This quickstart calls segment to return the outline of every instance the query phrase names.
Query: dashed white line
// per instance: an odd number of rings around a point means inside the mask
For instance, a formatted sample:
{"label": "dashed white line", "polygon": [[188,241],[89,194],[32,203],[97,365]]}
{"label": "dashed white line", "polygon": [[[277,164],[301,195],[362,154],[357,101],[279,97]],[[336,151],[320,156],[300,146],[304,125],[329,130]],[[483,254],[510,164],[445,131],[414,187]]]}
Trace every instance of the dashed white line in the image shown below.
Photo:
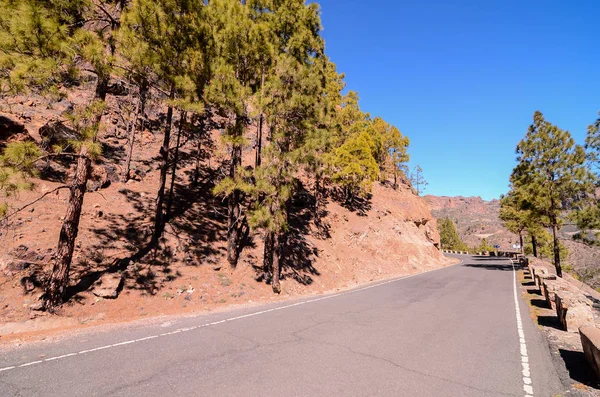
{"label": "dashed white line", "polygon": [[[363,291],[388,284],[440,270],[450,267],[446,267],[438,268],[421,273],[406,276],[378,283],[365,287],[352,290],[324,296],[291,304],[255,312],[226,319],[187,328],[178,329],[171,332],[162,333],[141,338],[121,342],[63,355],[17,365],[0,368],[0,372],[12,370],[18,368],[26,367],[41,363],[59,360],[69,357],[86,354],[97,351],[140,342],[161,337],[177,334],[224,323],[264,314],[293,307],[316,302]],[[456,266],[464,262],[462,261],[451,266]]]}
{"label": "dashed white line", "polygon": [[518,296],[517,277],[517,273],[514,266],[514,263],[511,258],[511,263],[513,270],[514,299],[516,315],[517,331],[519,338],[521,360],[523,380],[523,390],[526,392],[525,397],[533,397],[534,394],[533,389],[528,355],[526,342],[521,315]]}

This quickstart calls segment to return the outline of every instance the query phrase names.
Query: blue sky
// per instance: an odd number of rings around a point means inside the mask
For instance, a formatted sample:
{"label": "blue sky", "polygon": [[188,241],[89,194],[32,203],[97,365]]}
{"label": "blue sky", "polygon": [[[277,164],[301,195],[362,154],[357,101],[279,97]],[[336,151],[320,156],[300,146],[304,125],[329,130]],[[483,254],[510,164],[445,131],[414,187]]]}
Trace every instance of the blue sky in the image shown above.
{"label": "blue sky", "polygon": [[429,183],[426,194],[476,196],[486,199],[496,198],[508,190],[508,178],[515,163],[514,148],[525,133],[535,110],[540,109],[548,120],[571,132],[578,143],[583,143],[587,125],[594,121],[600,108],[600,36],[597,19],[600,14],[599,0],[471,0],[436,1],[414,0],[357,1],[353,0],[320,0],[328,56],[346,76],[347,88],[359,92],[363,109],[392,123],[411,139],[411,164],[420,164]]}

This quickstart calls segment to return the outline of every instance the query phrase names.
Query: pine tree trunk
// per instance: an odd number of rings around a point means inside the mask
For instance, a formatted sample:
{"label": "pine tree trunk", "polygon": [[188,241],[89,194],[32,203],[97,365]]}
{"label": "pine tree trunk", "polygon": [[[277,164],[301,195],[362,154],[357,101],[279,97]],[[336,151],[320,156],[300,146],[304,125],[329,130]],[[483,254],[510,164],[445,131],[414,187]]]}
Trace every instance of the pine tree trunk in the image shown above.
{"label": "pine tree trunk", "polygon": [[[169,164],[169,150],[171,130],[173,114],[173,109],[170,105],[168,109],[163,143],[160,150],[161,159],[159,188],[157,193],[155,215],[154,229],[151,244],[156,247],[163,232],[164,228],[164,215],[163,208],[167,175]],[[172,85],[169,98],[173,100],[175,91],[174,85]]]}
{"label": "pine tree trunk", "polygon": [[273,246],[274,232],[267,230],[264,235],[264,239],[263,262],[263,273],[265,277],[272,272],[273,254]]}
{"label": "pine tree trunk", "polygon": [[51,309],[63,303],[65,295],[69,282],[69,273],[76,240],[78,234],[80,217],[88,178],[90,173],[91,161],[87,154],[87,150],[84,145],[80,151],[75,174],[75,178],[70,188],[70,196],[65,217],[61,228],[57,250],[57,253],[53,268],[51,277],[45,292],[45,305],[46,309]]}
{"label": "pine tree trunk", "polygon": [[533,254],[537,259],[538,255],[537,248],[537,244],[535,235],[531,235],[532,249]]}
{"label": "pine tree trunk", "polygon": [[229,195],[228,206],[228,212],[229,216],[228,221],[228,234],[227,257],[228,261],[232,267],[236,267],[239,257],[239,223],[241,216],[241,208],[239,203],[240,199],[240,191],[236,189]]}
{"label": "pine tree trunk", "polygon": [[273,248],[272,271],[272,288],[273,292],[278,294],[281,292],[280,279],[281,240],[281,236],[278,232],[273,239]]}
{"label": "pine tree trunk", "polygon": [[125,166],[122,177],[125,182],[130,178],[130,174],[131,164],[137,129],[138,120],[141,113],[142,117],[142,124],[139,131],[143,131],[143,116],[145,112],[145,108],[146,94],[145,89],[140,89],[140,97],[137,104],[133,121],[129,129],[128,138],[128,149]]}
{"label": "pine tree trunk", "polygon": [[560,259],[560,245],[558,237],[558,225],[555,219],[553,222],[553,241],[554,261],[556,272],[558,277],[562,277],[562,271]]}
{"label": "pine tree trunk", "polygon": [[315,188],[314,192],[315,202],[313,214],[313,219],[314,217],[315,224],[319,225],[321,223],[320,220],[319,214],[320,198],[320,185],[319,187],[320,177],[318,171],[315,175]]}
{"label": "pine tree trunk", "polygon": [[521,254],[524,255],[524,249],[523,236],[522,231],[519,232],[520,246]]}
{"label": "pine tree trunk", "polygon": [[201,157],[200,152],[201,154],[202,144],[200,138],[198,138],[197,147],[197,154],[195,163],[194,180],[193,179],[194,184],[198,184],[200,175],[200,167]]}
{"label": "pine tree trunk", "polygon": [[179,157],[179,148],[183,127],[186,121],[186,117],[187,115],[185,111],[180,111],[180,124],[177,135],[176,144],[173,160],[171,176],[171,180],[169,192],[166,209],[166,222],[170,219],[173,200],[174,198],[174,188]]}
{"label": "pine tree trunk", "polygon": [[[79,223],[88,180],[91,172],[91,160],[88,152],[88,148],[84,143],[80,150],[75,173],[75,177],[70,187],[70,195],[64,220],[60,232],[56,257],[50,279],[45,289],[44,302],[45,309],[51,311],[55,307],[63,303],[69,282],[69,273],[79,228]],[[98,76],[94,100],[105,101],[108,87],[108,77]],[[98,127],[103,114],[97,114],[93,123]]]}
{"label": "pine tree trunk", "polygon": [[[236,267],[239,257],[239,239],[240,231],[241,209],[240,201],[241,195],[239,189],[234,189],[228,198],[228,234],[227,255],[227,259],[232,267]],[[241,165],[242,159],[242,145],[237,142],[233,144],[229,177],[234,179],[238,169]],[[241,137],[242,133],[242,118],[237,115],[235,129],[235,138]]]}
{"label": "pine tree trunk", "polygon": [[261,160],[262,140],[263,118],[262,112],[259,119],[259,124],[257,142],[256,154],[255,163],[255,167],[259,167],[261,164]]}
{"label": "pine tree trunk", "polygon": [[[261,111],[259,118],[259,124],[257,136],[256,158],[255,159],[255,167],[259,167],[261,164],[262,137],[263,126],[263,122],[264,116],[263,118],[262,108]],[[264,69],[262,74],[261,81],[261,107],[262,105],[262,90],[264,86]]]}

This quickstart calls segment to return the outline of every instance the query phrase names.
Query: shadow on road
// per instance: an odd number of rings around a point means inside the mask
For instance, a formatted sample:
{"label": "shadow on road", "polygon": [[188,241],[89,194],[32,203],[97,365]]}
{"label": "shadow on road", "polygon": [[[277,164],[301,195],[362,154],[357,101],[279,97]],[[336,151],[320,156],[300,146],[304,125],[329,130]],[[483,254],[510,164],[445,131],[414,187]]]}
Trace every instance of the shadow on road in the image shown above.
{"label": "shadow on road", "polygon": [[600,390],[600,384],[592,370],[585,359],[584,353],[576,351],[562,349],[558,349],[571,378],[575,381],[583,384],[595,389]]}
{"label": "shadow on road", "polygon": [[481,269],[490,270],[508,271],[512,271],[514,267],[510,264],[492,263],[489,263],[485,264],[466,264],[462,266]]}

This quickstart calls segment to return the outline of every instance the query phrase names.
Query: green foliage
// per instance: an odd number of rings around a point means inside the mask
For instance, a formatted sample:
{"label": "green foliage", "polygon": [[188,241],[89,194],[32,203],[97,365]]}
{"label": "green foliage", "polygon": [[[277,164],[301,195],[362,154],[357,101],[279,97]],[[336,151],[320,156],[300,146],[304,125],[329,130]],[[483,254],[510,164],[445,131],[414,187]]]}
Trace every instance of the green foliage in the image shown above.
{"label": "green foliage", "polygon": [[57,93],[64,76],[72,73],[75,59],[69,55],[68,51],[72,41],[68,24],[76,22],[74,16],[68,12],[73,8],[64,12],[50,2],[46,2],[35,0],[17,1],[1,0],[0,8],[0,92],[16,93],[33,89],[48,93]]}
{"label": "green foliage", "polygon": [[[552,234],[548,231],[542,228],[543,229],[538,229],[534,235],[536,240],[537,247],[538,253],[538,257],[545,259],[553,260],[554,255],[553,250],[553,241]],[[531,236],[527,235],[524,240],[525,248],[524,250],[526,255],[531,255],[533,252],[531,242]],[[568,250],[565,245],[559,242],[560,256],[562,258],[566,258],[568,254]]]}
{"label": "green foliage", "polygon": [[[583,204],[578,207],[577,210],[572,213],[570,217],[578,226],[581,230],[591,230],[600,229],[600,202],[599,197],[594,192],[587,195]],[[587,164],[590,170],[593,174],[595,178],[595,187],[600,186],[600,117],[595,122],[588,127],[585,144]]]}
{"label": "green foliage", "polygon": [[469,251],[469,249],[466,244],[463,243],[457,231],[453,221],[449,217],[438,219],[438,227],[440,236],[440,240],[442,248],[450,250]]}
{"label": "green foliage", "polygon": [[370,192],[373,182],[377,179],[378,173],[378,166],[371,149],[373,144],[371,138],[365,130],[352,136],[341,146],[336,150],[332,162],[335,169],[332,180],[341,185],[346,193],[346,198],[350,199],[356,195],[360,196]]}
{"label": "green foliage", "polygon": [[476,248],[476,251],[481,252],[489,252],[494,251],[494,247],[490,244],[488,242],[486,238],[482,238],[480,245]]}
{"label": "green foliage", "polygon": [[[594,178],[586,166],[586,154],[583,147],[576,145],[569,132],[561,129],[545,120],[541,112],[535,111],[533,122],[525,136],[517,145],[518,164],[513,171],[510,179],[514,192],[513,197],[506,200],[504,217],[509,220],[508,225],[517,229],[521,221],[531,218],[552,228],[554,236],[553,245],[559,244],[557,234],[563,222],[562,217],[568,210],[576,209],[593,194]],[[560,247],[552,247],[555,252],[553,256],[558,275],[561,275],[560,259],[561,261]],[[529,215],[519,212],[523,210],[530,211]],[[517,204],[509,204],[512,199]],[[538,233],[542,236],[544,231]]]}
{"label": "green foliage", "polygon": [[581,198],[586,196],[593,187],[592,183],[593,179],[585,166],[585,153],[583,147],[576,145],[570,134],[545,120],[541,112],[535,112],[534,120],[525,137],[517,146],[518,164],[511,177],[511,182],[523,199],[528,202],[532,212],[539,217],[547,217],[551,224],[559,224],[560,216],[566,209],[574,207]]}
{"label": "green foliage", "polygon": [[[237,213],[229,229],[243,218],[253,227],[279,239],[288,229],[288,210],[290,201],[298,189],[300,178],[314,178],[316,202],[329,189],[342,188],[348,201],[369,192],[374,181],[393,176],[394,182],[408,160],[409,139],[396,127],[361,110],[357,92],[344,93],[344,76],[326,56],[318,4],[297,0],[210,0],[136,0],[116,2],[112,0],[0,0],[0,95],[26,91],[65,95],[71,86],[96,81],[95,97],[86,105],[77,107],[65,120],[81,137],[53,150],[52,157],[63,153],[67,147],[78,152],[79,156],[100,157],[102,145],[98,141],[109,81],[116,74],[136,87],[130,93],[139,95],[137,112],[148,97],[158,101],[173,114],[173,109],[207,116],[216,110],[225,128],[223,142],[231,156],[228,175],[216,184],[212,193],[228,197],[230,214]],[[0,159],[0,184],[6,196],[24,187],[35,170],[34,161],[47,155],[32,143],[9,144]],[[261,166],[242,168],[242,149],[249,145],[247,127],[259,117],[265,122]],[[161,178],[170,165],[176,171],[177,164],[169,164],[169,123],[163,144]]]}

